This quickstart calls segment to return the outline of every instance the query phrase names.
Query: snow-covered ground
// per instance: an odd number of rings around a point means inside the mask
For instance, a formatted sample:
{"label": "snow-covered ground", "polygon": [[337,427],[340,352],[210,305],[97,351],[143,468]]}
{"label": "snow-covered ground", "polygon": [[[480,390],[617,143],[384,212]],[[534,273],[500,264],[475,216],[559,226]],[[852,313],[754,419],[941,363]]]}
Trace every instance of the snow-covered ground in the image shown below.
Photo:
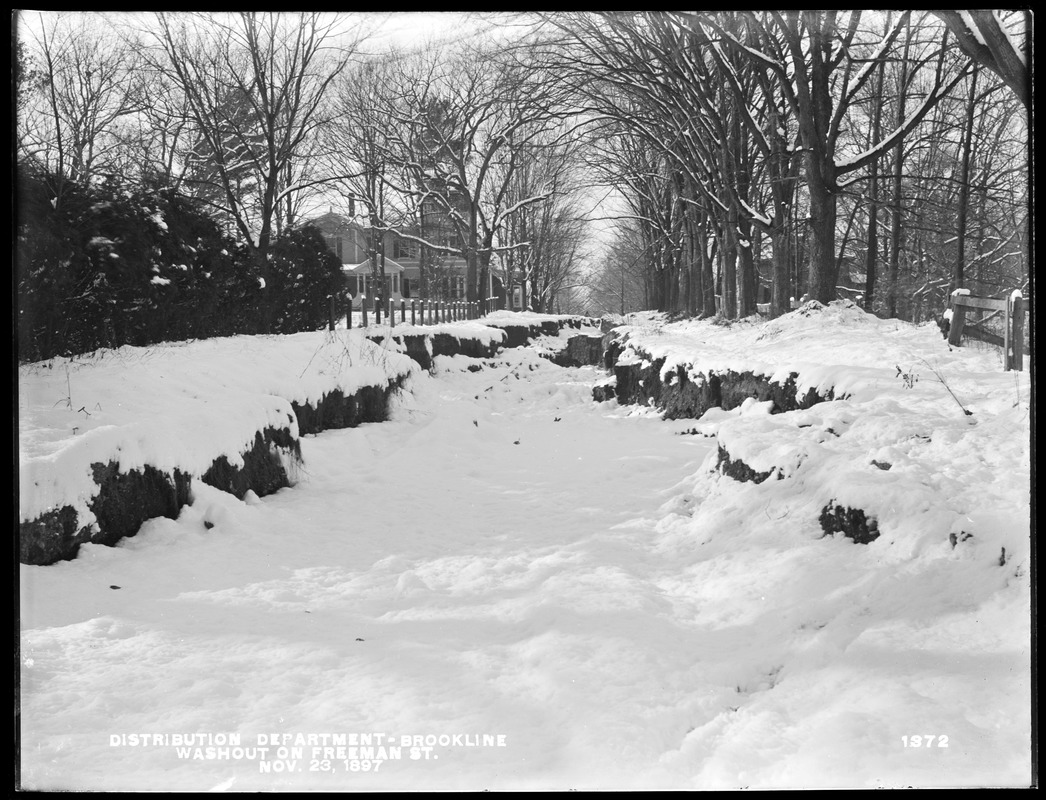
{"label": "snow-covered ground", "polygon": [[[591,402],[596,368],[562,369],[529,350],[507,350],[493,361],[438,357],[433,376],[415,371],[389,422],[305,437],[299,483],[266,498],[241,501],[196,482],[193,501],[176,520],[157,519],[115,547],[85,545],[73,561],[21,568],[21,770],[26,788],[162,790],[370,790],[1025,786],[1031,779],[1029,373],[1003,373],[990,350],[948,350],[935,328],[871,321],[837,309],[816,324],[800,314],[769,323],[663,325],[650,319],[632,329],[633,341],[681,359],[723,358],[710,366],[791,368],[841,387],[851,398],[771,417],[759,403],[693,420],[661,421],[655,411]],[[39,365],[20,374],[20,446],[67,447],[47,409],[58,399]],[[847,496],[879,513],[881,537],[867,546],[823,535],[816,517],[827,496]],[[72,416],[85,397],[105,408],[135,402],[133,382],[94,377],[89,364],[71,375]],[[716,437],[760,468],[779,467],[787,477],[754,485],[716,473]],[[263,377],[272,367],[264,348],[283,346],[279,337],[259,339],[237,368]],[[221,344],[185,344],[200,375],[230,372],[205,356]],[[235,427],[236,404],[214,397],[206,425]],[[133,422],[145,440],[155,416]]]}

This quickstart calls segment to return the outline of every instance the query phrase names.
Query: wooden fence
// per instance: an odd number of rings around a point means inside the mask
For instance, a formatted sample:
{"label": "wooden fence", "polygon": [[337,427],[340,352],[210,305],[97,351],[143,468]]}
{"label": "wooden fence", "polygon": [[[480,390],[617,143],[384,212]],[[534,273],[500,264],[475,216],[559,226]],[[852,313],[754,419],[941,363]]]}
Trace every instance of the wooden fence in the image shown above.
{"label": "wooden fence", "polygon": [[[383,316],[390,327],[399,324],[407,322],[408,312],[410,325],[433,325],[479,318],[479,303],[463,301],[439,301],[411,300],[408,307],[406,299],[397,303],[391,300],[384,304],[374,300],[371,317],[376,325],[381,325]],[[339,318],[338,299],[332,295],[329,299],[329,330],[334,331]],[[361,327],[369,327],[368,308],[366,302],[358,312],[359,320],[357,324]],[[354,314],[350,297],[346,305],[345,317],[347,328],[352,329]]]}
{"label": "wooden fence", "polygon": [[[1002,347],[1004,356],[1004,371],[1023,371],[1025,303],[1018,291],[1003,299],[976,297],[969,295],[967,290],[957,289],[952,294],[950,299],[951,317],[948,330],[948,343],[959,347],[961,337],[965,334],[970,338],[974,338]],[[978,310],[1004,314],[1002,337],[978,326],[984,320],[967,325],[966,315],[968,310]]]}

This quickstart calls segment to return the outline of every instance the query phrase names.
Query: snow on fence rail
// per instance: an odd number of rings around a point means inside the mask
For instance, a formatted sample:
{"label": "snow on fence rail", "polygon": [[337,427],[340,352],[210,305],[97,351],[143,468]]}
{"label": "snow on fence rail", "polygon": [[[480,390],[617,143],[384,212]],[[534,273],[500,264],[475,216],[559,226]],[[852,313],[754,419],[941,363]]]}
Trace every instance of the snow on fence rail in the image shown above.
{"label": "snow on fence rail", "polygon": [[966,309],[999,312],[1004,312],[1003,336],[999,337],[984,331],[978,331],[974,337],[1002,347],[1004,358],[1004,371],[1023,371],[1024,314],[1025,306],[1020,291],[1015,290],[1006,298],[1000,299],[971,296],[967,289],[955,289],[951,295],[948,339],[949,345],[958,346],[965,329],[968,336],[974,332],[973,326],[966,328]]}

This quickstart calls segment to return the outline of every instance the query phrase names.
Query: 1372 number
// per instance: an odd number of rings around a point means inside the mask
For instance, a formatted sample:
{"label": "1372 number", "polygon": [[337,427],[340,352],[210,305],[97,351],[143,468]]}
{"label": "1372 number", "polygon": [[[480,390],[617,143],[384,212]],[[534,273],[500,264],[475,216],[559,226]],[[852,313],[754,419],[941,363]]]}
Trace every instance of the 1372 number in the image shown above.
{"label": "1372 number", "polygon": [[904,748],[935,747],[945,748],[949,746],[949,737],[946,735],[905,735],[901,737]]}

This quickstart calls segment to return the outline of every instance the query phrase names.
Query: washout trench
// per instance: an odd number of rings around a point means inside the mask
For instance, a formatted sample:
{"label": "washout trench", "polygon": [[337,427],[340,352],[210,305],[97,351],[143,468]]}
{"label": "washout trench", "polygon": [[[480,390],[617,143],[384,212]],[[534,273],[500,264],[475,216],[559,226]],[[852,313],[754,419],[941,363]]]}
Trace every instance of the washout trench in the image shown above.
{"label": "washout trench", "polygon": [[[654,414],[592,403],[596,368],[562,368],[521,349],[491,359],[439,358],[434,376],[421,375],[393,407],[390,421],[303,437],[303,468],[294,487],[243,503],[201,484],[178,520],[155,519],[117,547],[85,546],[76,560],[33,570],[23,587],[23,782],[41,788],[232,788],[457,787],[615,785],[648,766],[692,727],[691,711],[671,707],[676,691],[699,691],[708,681],[690,671],[690,645],[679,641],[675,611],[657,582],[679,570],[673,558],[648,546],[659,512],[714,446],[700,437],[678,435],[687,425],[663,422]],[[308,757],[348,753],[306,750],[272,770],[277,751],[226,759],[193,758],[168,746],[132,746],[112,734],[162,731],[238,731],[241,745],[258,745],[268,733],[382,733],[398,744],[401,736],[470,734],[500,736],[498,747],[438,747],[349,773],[349,761]],[[661,715],[651,734],[637,735],[653,714]],[[663,698],[665,676],[678,685]]]}

